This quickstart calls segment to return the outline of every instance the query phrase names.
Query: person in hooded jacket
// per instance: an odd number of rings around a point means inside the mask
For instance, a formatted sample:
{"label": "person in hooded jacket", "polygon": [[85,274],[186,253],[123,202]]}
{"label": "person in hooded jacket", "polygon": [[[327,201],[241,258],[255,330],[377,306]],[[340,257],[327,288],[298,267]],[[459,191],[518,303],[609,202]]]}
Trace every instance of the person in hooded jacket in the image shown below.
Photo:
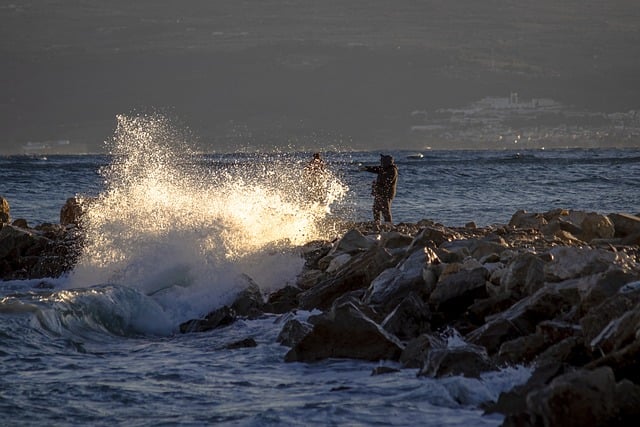
{"label": "person in hooded jacket", "polygon": [[381,215],[387,225],[392,225],[392,221],[391,204],[396,194],[397,181],[398,177],[398,169],[392,156],[380,154],[380,166],[361,166],[359,170],[378,174],[372,186],[373,204],[373,215],[375,223],[379,226]]}

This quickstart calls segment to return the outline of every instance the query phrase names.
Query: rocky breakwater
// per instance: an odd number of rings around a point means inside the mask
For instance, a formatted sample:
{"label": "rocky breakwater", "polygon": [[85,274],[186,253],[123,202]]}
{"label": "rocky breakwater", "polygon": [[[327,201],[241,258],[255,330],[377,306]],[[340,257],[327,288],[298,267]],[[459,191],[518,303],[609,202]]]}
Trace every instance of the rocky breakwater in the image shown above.
{"label": "rocky breakwater", "polygon": [[[282,314],[278,319],[283,326],[277,341],[289,347],[285,362],[312,362],[328,358],[394,361],[391,366],[373,372],[377,374],[415,368],[417,376],[434,377],[461,375],[471,377],[509,365],[528,365],[533,373],[527,382],[482,405],[487,413],[502,413],[505,426],[550,426],[621,425],[637,420],[640,414],[640,217],[626,214],[602,214],[563,210],[541,213],[515,212],[509,224],[478,228],[472,222],[465,227],[453,228],[425,220],[416,224],[399,224],[394,231],[375,233],[368,224],[353,224],[341,238],[331,242],[311,242],[301,249],[307,262],[294,287],[290,285],[265,296],[247,276],[247,287],[232,305],[181,325],[182,332],[203,331],[225,326],[243,316],[253,317],[268,313]],[[296,310],[314,310],[305,322],[294,316]],[[456,346],[447,346],[447,337],[453,334],[461,338]]]}
{"label": "rocky breakwater", "polygon": [[57,277],[70,270],[75,264],[79,251],[82,238],[82,234],[78,224],[82,211],[79,200],[71,197],[61,209],[60,224],[45,223],[30,227],[26,219],[20,218],[12,220],[10,213],[10,206],[8,201],[0,196],[0,280],[27,279],[53,277]]}

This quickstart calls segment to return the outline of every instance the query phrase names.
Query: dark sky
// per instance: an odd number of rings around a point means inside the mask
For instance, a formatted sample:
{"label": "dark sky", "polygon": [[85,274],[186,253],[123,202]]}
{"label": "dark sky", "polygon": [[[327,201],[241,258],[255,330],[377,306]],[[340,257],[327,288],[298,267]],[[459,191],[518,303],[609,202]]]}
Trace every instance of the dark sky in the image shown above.
{"label": "dark sky", "polygon": [[588,111],[626,111],[640,107],[640,5],[637,0],[361,0],[231,0],[227,1],[195,0],[168,1],[156,0],[60,0],[0,1],[0,130],[0,153],[20,152],[25,142],[67,139],[80,150],[99,151],[113,132],[116,114],[162,112],[190,132],[202,147],[213,150],[237,149],[242,145],[306,148],[370,148],[403,146],[411,111],[459,106],[486,96],[506,96],[515,90],[523,97],[548,97]]}

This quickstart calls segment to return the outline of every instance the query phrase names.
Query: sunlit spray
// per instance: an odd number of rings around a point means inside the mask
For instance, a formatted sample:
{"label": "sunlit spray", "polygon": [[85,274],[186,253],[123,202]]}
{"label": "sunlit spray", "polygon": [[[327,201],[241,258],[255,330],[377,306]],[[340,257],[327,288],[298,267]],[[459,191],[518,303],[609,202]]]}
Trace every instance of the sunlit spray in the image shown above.
{"label": "sunlit spray", "polygon": [[86,202],[82,225],[87,237],[82,254],[67,287],[84,287],[94,284],[112,283],[134,288],[158,302],[172,321],[179,322],[198,316],[229,302],[246,284],[246,273],[265,291],[276,289],[294,281],[304,262],[295,248],[311,240],[331,237],[325,227],[332,203],[344,197],[348,189],[333,174],[325,172],[322,202],[308,196],[301,162],[285,154],[256,156],[250,160],[218,161],[213,156],[210,161],[190,149],[186,139],[162,117],[155,116],[119,116],[114,136],[108,143],[112,161],[100,171],[105,180],[105,190],[93,200]]}

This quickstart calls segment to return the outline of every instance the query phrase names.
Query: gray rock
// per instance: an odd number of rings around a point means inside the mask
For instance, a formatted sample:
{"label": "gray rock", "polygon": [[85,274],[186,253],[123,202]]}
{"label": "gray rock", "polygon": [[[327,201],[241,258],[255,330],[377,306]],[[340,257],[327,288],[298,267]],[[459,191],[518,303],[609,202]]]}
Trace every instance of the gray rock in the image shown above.
{"label": "gray rock", "polygon": [[372,361],[385,360],[398,360],[403,348],[402,344],[392,335],[388,333],[351,303],[344,303],[333,308],[330,312],[314,321],[314,326],[311,332],[304,336],[285,356],[285,362],[312,362],[328,358],[342,358],[359,359]]}

